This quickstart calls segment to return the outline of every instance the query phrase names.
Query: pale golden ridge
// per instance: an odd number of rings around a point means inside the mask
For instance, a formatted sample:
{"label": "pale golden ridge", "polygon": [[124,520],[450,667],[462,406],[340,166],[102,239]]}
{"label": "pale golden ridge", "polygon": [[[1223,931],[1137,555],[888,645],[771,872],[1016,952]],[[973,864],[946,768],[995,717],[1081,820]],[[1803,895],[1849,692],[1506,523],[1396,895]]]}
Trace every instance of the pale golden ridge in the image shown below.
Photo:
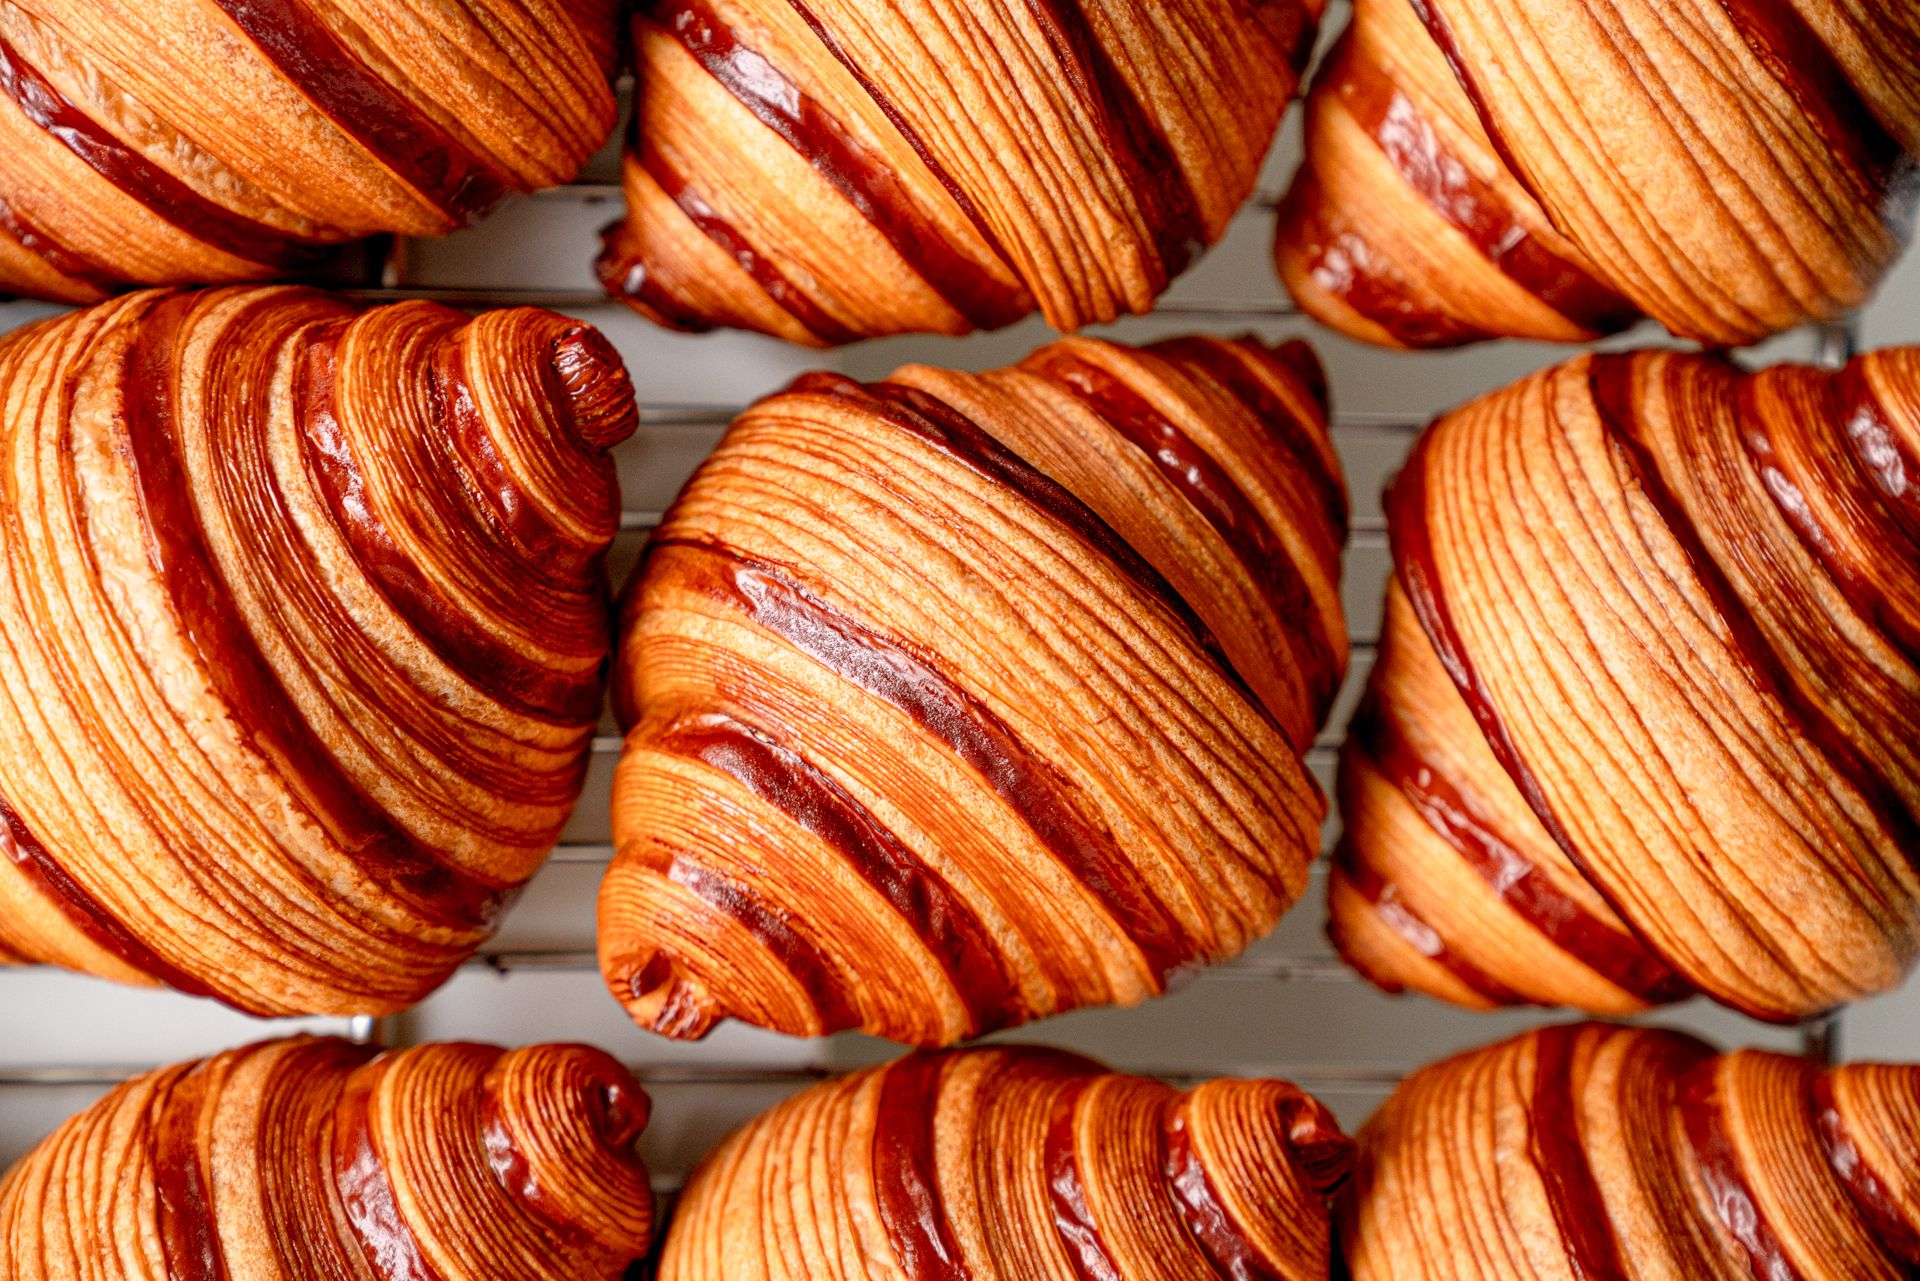
{"label": "pale golden ridge", "polygon": [[568,182],[614,128],[615,103],[611,85],[617,22],[613,0],[171,0],[25,0],[0,7],[0,248],[0,291],[84,303],[129,285],[238,281],[289,274],[310,267],[333,245],[382,232],[428,237],[458,229],[506,195]]}
{"label": "pale golden ridge", "polygon": [[1360,1158],[1339,1218],[1343,1252],[1354,1281],[1667,1281],[1744,1281],[1761,1276],[1823,1281],[1898,1281],[1920,1266],[1920,1198],[1916,1198],[1912,1156],[1920,1144],[1920,1067],[1856,1064],[1830,1069],[1808,1060],[1752,1050],[1727,1055],[1680,1033],[1585,1024],[1541,1029],[1427,1068],[1409,1078],[1359,1134]]}
{"label": "pale golden ridge", "polygon": [[649,1101],[631,1075],[608,1055],[583,1046],[549,1045],[510,1051],[473,1044],[433,1045],[389,1052],[328,1039],[295,1038],[265,1043],[142,1075],[68,1121],[0,1179],[0,1271],[12,1281],[250,1278],[256,1281],[355,1281],[405,1277],[460,1281],[619,1281],[649,1246],[652,1190],[634,1146],[648,1119]]}
{"label": "pale golden ridge", "polygon": [[726,1016],[805,1036],[853,1027],[930,1046],[1076,1007],[1156,996],[1190,968],[1234,955],[1265,932],[1302,891],[1325,804],[1301,763],[1343,675],[1348,645],[1336,587],[1347,511],[1317,364],[1304,345],[1180,338],[1140,350],[1080,339],[1053,344],[1016,366],[975,376],[914,366],[872,386],[815,374],[745,413],[668,512],[627,599],[615,692],[630,730],[614,787],[615,859],[600,893],[600,955],[610,986],[641,1024],[672,1036],[700,1036]]}
{"label": "pale golden ridge", "polygon": [[207,994],[254,1013],[390,1012],[418,1000],[487,938],[499,913],[545,857],[578,797],[600,702],[609,636],[602,557],[617,525],[615,481],[603,448],[634,429],[633,392],[613,352],[592,329],[550,313],[522,309],[470,318],[424,302],[366,311],[306,289],[237,288],[199,293],[142,293],[29,327],[0,342],[0,853],[0,955]]}
{"label": "pale golden ridge", "polygon": [[1062,331],[1145,311],[1199,250],[1217,240],[1249,193],[1311,48],[1324,0],[1162,0],[886,0],[648,0],[634,16],[639,92],[625,170],[628,216],[609,230],[599,269],[607,289],[659,322],[682,328],[745,327],[817,346],[900,332],[960,333],[1003,326],[1037,309]]}
{"label": "pale golden ridge", "polygon": [[1920,143],[1920,11],[1911,5],[1814,0],[1356,0],[1354,21],[1308,92],[1306,160],[1281,210],[1277,265],[1296,301],[1318,319],[1356,338],[1391,346],[1444,346],[1503,336],[1578,343],[1650,316],[1678,335],[1721,347],[1750,343],[1806,322],[1836,318],[1866,299],[1901,249],[1912,209],[1914,154]]}
{"label": "pale golden ridge", "polygon": [[1353,1148],[1324,1107],[1289,1083],[1216,1079],[1183,1093],[1157,1081],[1114,1073],[1077,1056],[1028,1047],[921,1054],[812,1088],[751,1122],[707,1157],[680,1200],[663,1248],[659,1281],[878,1281],[882,1278],[964,1276],[980,1281],[1076,1281],[1088,1277],[1157,1281],[1200,1277],[1324,1281],[1330,1274],[1328,1199],[1345,1178]]}
{"label": "pale golden ridge", "polygon": [[1446,416],[1424,439],[1388,496],[1395,567],[1382,650],[1343,757],[1339,794],[1346,828],[1332,881],[1333,935],[1350,959],[1377,982],[1479,1007],[1530,1001],[1621,1014],[1698,992],[1763,1019],[1798,1020],[1898,984],[1920,946],[1920,765],[1910,728],[1920,714],[1920,586],[1912,571],[1920,533],[1911,486],[1920,452],[1920,354],[1899,349],[1861,357],[1838,374],[1787,365],[1750,375],[1717,358],[1655,353],[1580,358]]}

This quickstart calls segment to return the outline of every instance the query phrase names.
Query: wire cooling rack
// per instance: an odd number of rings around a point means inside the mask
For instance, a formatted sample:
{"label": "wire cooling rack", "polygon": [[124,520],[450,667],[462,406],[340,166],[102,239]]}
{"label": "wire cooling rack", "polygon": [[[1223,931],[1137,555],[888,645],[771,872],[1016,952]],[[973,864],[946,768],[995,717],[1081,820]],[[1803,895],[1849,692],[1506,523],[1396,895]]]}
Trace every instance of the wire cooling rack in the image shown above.
{"label": "wire cooling rack", "polygon": [[[893,1048],[851,1034],[809,1044],[730,1026],[698,1046],[676,1045],[632,1029],[599,982],[593,950],[594,887],[613,852],[607,829],[608,784],[621,742],[610,718],[594,741],[588,790],[563,840],[491,945],[418,1009],[398,1017],[259,1024],[195,1001],[36,970],[0,973],[0,1167],[97,1094],[154,1065],[298,1028],[395,1045],[438,1039],[595,1041],[630,1061],[657,1103],[645,1147],[660,1191],[671,1194],[700,1155],[731,1126],[825,1075],[886,1057]],[[628,500],[609,568],[624,578],[674,492],[741,407],[808,367],[831,367],[870,378],[912,359],[979,367],[1008,362],[1050,337],[1036,321],[974,340],[892,340],[840,353],[800,352],[751,335],[667,336],[604,297],[591,282],[592,231],[620,211],[616,158],[610,147],[573,184],[519,200],[476,229],[443,241],[379,241],[338,285],[371,302],[423,298],[471,309],[536,304],[599,324],[629,361],[642,399],[642,430],[616,454]],[[1349,1125],[1357,1124],[1407,1071],[1432,1058],[1564,1015],[1538,1011],[1480,1015],[1376,993],[1335,958],[1323,935],[1322,869],[1317,867],[1306,897],[1269,941],[1199,977],[1188,990],[1132,1011],[1086,1011],[1008,1034],[1084,1050],[1123,1068],[1182,1082],[1222,1073],[1283,1075],[1322,1095]],[[1345,591],[1355,644],[1348,685],[1307,763],[1329,792],[1336,747],[1373,657],[1388,560],[1378,493],[1424,422],[1441,409],[1568,354],[1565,349],[1492,347],[1445,358],[1372,354],[1313,330],[1281,295],[1266,258],[1273,195],[1250,201],[1225,242],[1172,290],[1157,312],[1100,331],[1131,342],[1189,330],[1309,336],[1327,360],[1338,406],[1333,429],[1356,501]],[[1658,1016],[1728,1043],[1760,1043],[1831,1059],[1840,1052],[1840,1016],[1794,1029],[1764,1028],[1697,1003]],[[1788,337],[1778,353],[1836,367],[1853,351],[1858,331],[1848,322]],[[1291,169],[1298,112],[1268,171],[1276,186]],[[47,309],[0,304],[0,331]]]}

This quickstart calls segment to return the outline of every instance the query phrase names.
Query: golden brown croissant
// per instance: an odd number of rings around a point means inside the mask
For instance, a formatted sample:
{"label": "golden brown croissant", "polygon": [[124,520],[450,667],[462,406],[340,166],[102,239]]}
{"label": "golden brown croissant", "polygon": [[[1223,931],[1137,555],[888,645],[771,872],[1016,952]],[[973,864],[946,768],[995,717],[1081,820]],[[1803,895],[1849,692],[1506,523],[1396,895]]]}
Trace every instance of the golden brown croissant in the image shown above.
{"label": "golden brown croissant", "polygon": [[1914,152],[1920,149],[1920,5],[1872,0],[1355,0],[1354,20],[1308,94],[1306,161],[1282,208],[1277,262],[1303,308],[1344,333],[1376,343],[1424,348],[1499,336],[1578,342],[1625,326],[1646,313],[1679,335],[1734,346],[1850,309],[1869,294],[1900,249],[1912,204]]}
{"label": "golden brown croissant", "polygon": [[1081,1005],[1144,1000],[1191,967],[1238,953],[1297,899],[1316,849],[1324,801],[1301,762],[1344,671],[1347,643],[1336,587],[1346,508],[1316,361],[1305,345],[1183,338],[1138,350],[1086,339],[1053,344],[1016,366],[977,376],[912,366],[873,386],[816,374],[744,414],[667,514],[628,599],[615,695],[631,728],[614,786],[616,857],[601,892],[600,955],[610,985],[640,1023],[672,1036],[700,1036],[724,1016],[806,1036],[858,1027],[905,1042],[937,1045]]}
{"label": "golden brown croissant", "polygon": [[393,1011],[419,999],[486,939],[500,910],[547,854],[578,795],[600,703],[609,632],[602,555],[618,523],[615,480],[603,450],[635,427],[633,393],[616,355],[595,330],[550,313],[522,309],[469,318],[426,302],[367,310],[299,288],[231,288],[201,293],[142,292],[0,338],[0,955],[206,994],[256,1013]]}
{"label": "golden brown croissant", "polygon": [[0,293],[90,301],[127,284],[247,280],[279,275],[312,263],[326,246],[381,232],[434,236],[456,229],[506,194],[567,182],[613,129],[615,103],[609,82],[617,25],[615,0],[448,0],[430,5],[389,0],[9,0],[0,10]]}
{"label": "golden brown croissant", "polygon": [[386,1053],[336,1040],[296,1038],[270,1042],[142,1075],[67,1122],[0,1180],[0,1274],[12,1281],[147,1281],[371,1281],[617,1281],[648,1246],[653,1196],[634,1144],[648,1119],[649,1100],[628,1072],[604,1053],[581,1046],[550,1045],[512,1051],[472,1044],[433,1045]]}
{"label": "golden brown croissant", "polygon": [[1425,437],[1388,497],[1395,568],[1381,653],[1343,757],[1339,796],[1346,829],[1332,881],[1333,933],[1351,959],[1375,980],[1478,1006],[1529,1000],[1618,1013],[1699,990],[1760,1018],[1796,1019],[1897,984],[1920,945],[1920,746],[1911,729],[1920,719],[1920,514],[1912,484],[1920,454],[1920,349],[1866,355],[1836,375],[1788,365],[1749,375],[1714,357],[1648,353],[1580,358],[1447,416]]}
{"label": "golden brown croissant", "polygon": [[1214,1080],[1185,1093],[1153,1080],[1114,1073],[1078,1056],[1026,1046],[918,1055],[815,1087],[747,1124],[707,1158],[686,1188],[665,1241],[658,1281],[875,1281],[896,1277],[969,1277],[977,1281],[1119,1281],[1211,1277],[1267,1281],[1322,1281],[1330,1275],[1328,1197],[1345,1178],[1353,1147],[1321,1104],[1284,1081]]}
{"label": "golden brown croissant", "polygon": [[958,333],[1001,327],[1038,309],[1063,331],[1146,310],[1203,246],[1214,243],[1248,195],[1310,51],[1325,0],[645,0],[634,19],[640,90],[625,171],[628,217],[609,229],[599,271],[607,289],[657,321],[680,328],[745,327],[816,346],[909,331]]}
{"label": "golden brown croissant", "polygon": [[1674,1032],[1584,1024],[1539,1030],[1429,1067],[1407,1080],[1360,1134],[1360,1157],[1340,1223],[1345,1256],[1355,1281],[1897,1281],[1920,1267],[1920,1067],[1860,1064],[1828,1070],[1810,1060],[1753,1051],[1722,1055],[1698,1040]]}

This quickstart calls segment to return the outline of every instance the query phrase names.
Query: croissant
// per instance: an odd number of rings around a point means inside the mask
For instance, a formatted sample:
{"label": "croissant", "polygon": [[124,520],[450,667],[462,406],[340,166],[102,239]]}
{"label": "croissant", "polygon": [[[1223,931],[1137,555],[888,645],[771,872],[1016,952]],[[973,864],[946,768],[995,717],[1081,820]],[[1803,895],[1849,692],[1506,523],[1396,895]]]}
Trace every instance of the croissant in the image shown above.
{"label": "croissant", "polygon": [[261,1014],[390,1012],[414,1003],[474,951],[551,847],[579,794],[598,713],[610,630],[601,558],[619,520],[614,477],[603,450],[635,428],[632,390],[614,352],[594,330],[550,313],[519,309],[471,319],[429,303],[365,310],[311,290],[236,287],[202,293],[141,292],[0,337],[0,960],[53,963],[126,982],[167,985]]}
{"label": "croissant", "polygon": [[352,1281],[359,1278],[434,1278],[449,1281],[617,1281],[648,1246],[653,1195],[634,1144],[648,1118],[649,1100],[626,1070],[601,1051],[559,1044],[512,1051],[472,1044],[433,1045],[386,1053],[332,1039],[296,1038],[265,1043],[144,1074],[68,1121],[0,1180],[0,1274],[14,1281],[246,1278],[262,1281]]}
{"label": "croissant", "polygon": [[328,246],[382,232],[428,237],[456,230],[504,196],[570,180],[612,130],[616,108],[610,81],[617,31],[616,0],[447,0],[429,5],[387,0],[12,0],[0,6],[0,284],[0,291],[68,301],[94,301],[126,285],[251,280],[307,269]]}
{"label": "croissant", "polygon": [[1317,362],[1305,346],[1185,337],[1143,349],[1072,339],[1042,349],[1017,366],[977,375],[910,366],[877,385],[813,374],[742,415],[665,516],[626,600],[615,685],[628,733],[613,790],[615,856],[600,893],[600,958],[609,984],[640,1024],[673,1037],[699,1037],[726,1016],[801,1036],[859,1028],[904,1042],[936,1046],[1077,1006],[1145,1000],[1196,966],[1240,952],[1301,894],[1326,805],[1301,760],[1340,682],[1348,645],[1336,587],[1346,508]]}
{"label": "croissant", "polygon": [[1339,797],[1346,830],[1331,881],[1334,936],[1355,965],[1377,981],[1477,1006],[1536,1001],[1620,1014],[1698,991],[1761,1019],[1795,1020],[1897,984],[1920,946],[1920,747],[1910,729],[1920,718],[1920,525],[1909,480],[1920,457],[1920,348],[1865,355],[1835,375],[1787,365],[1748,375],[1718,357],[1653,353],[1582,357],[1447,416],[1424,437],[1388,497],[1394,572],[1379,659],[1342,757]]}
{"label": "croissant", "polygon": [[1650,316],[1676,334],[1718,346],[1746,344],[1806,322],[1836,317],[1866,299],[1901,249],[1912,207],[1914,154],[1920,150],[1920,5],[1859,0],[1411,0],[1355,0],[1353,23],[1317,75],[1306,105],[1306,159],[1281,207],[1278,268],[1299,305],[1325,323],[1360,340],[1400,347],[1448,346],[1497,336],[1582,342]]}
{"label": "croissant", "polygon": [[1359,1157],[1341,1216],[1341,1238],[1353,1281],[1482,1281],[1595,1278],[1610,1281],[1748,1281],[1758,1278],[1822,1281],[1899,1281],[1920,1267],[1920,1067],[1856,1064],[1829,1070],[1809,1060],[1752,1050],[1724,1055],[1690,1036],[1662,1030],[1587,1024],[1538,1030],[1431,1066],[1409,1078],[1359,1135]]}
{"label": "croissant", "polygon": [[658,1281],[876,1281],[896,1277],[970,1277],[977,1281],[1146,1281],[1150,1278],[1218,1277],[1324,1281],[1330,1276],[1329,1196],[1345,1178],[1353,1148],[1325,1107],[1290,1084],[1271,1080],[1214,1080],[1185,1093],[1154,1080],[1110,1072],[1078,1055],[1021,1046],[917,1055],[812,1088],[749,1123],[707,1157],[684,1191],[664,1243]]}
{"label": "croissant", "polygon": [[629,213],[608,231],[598,270],[607,290],[658,322],[685,330],[742,327],[819,347],[901,332],[961,333],[1004,326],[1038,309],[1061,331],[1144,312],[1246,201],[1313,45],[1324,0],[762,0],[645,0],[633,20],[640,89],[623,173]]}

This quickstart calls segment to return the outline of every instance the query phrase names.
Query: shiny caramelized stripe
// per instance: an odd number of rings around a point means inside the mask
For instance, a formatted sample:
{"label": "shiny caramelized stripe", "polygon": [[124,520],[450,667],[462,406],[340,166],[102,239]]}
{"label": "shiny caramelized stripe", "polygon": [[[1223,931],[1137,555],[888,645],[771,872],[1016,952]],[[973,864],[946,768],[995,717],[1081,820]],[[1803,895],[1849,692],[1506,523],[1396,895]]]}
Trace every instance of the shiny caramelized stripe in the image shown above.
{"label": "shiny caramelized stripe", "polygon": [[157,1099],[158,1115],[151,1119],[154,1187],[158,1231],[166,1263],[166,1281],[226,1281],[228,1271],[216,1221],[209,1172],[201,1140],[213,1076],[206,1061],[173,1077]]}
{"label": "shiny caramelized stripe", "polygon": [[520,185],[467,147],[361,61],[329,28],[308,0],[212,0],[282,73],[340,128],[396,176],[455,222],[464,222]]}
{"label": "shiny caramelized stripe", "polygon": [[990,932],[964,898],[919,859],[842,785],[768,733],[721,714],[709,714],[675,724],[650,744],[662,751],[701,762],[724,773],[834,849],[888,903],[939,962],[969,1014],[972,1035],[1007,1026],[1024,1016],[1020,993],[1006,971]]}
{"label": "shiny caramelized stripe", "polygon": [[[675,857],[668,868],[667,879],[734,921],[777,958],[790,977],[801,987],[822,1023],[821,1035],[861,1025],[861,1015],[849,996],[850,985],[828,956],[796,929],[785,914],[767,904],[759,895],[705,866]],[[636,997],[644,994],[644,984],[655,977],[647,968],[637,973],[630,989]],[[677,1011],[670,1007],[662,1012],[662,1019]]]}
{"label": "shiny caramelized stripe", "polygon": [[1731,651],[1759,690],[1769,692],[1837,774],[1853,786],[1912,866],[1920,872],[1920,818],[1832,718],[1825,707],[1794,679],[1787,663],[1777,654],[1705,544],[1686,511],[1664,478],[1659,461],[1643,434],[1633,382],[1637,358],[1630,354],[1591,356],[1590,392],[1602,426],[1636,479],[1641,493],[1654,507],[1713,604],[1731,643]]}
{"label": "shiny caramelized stripe", "polygon": [[1194,1146],[1185,1099],[1175,1100],[1162,1133],[1165,1152],[1164,1173],[1188,1233],[1211,1263],[1216,1277],[1229,1281],[1288,1281],[1249,1240],[1219,1196]]}
{"label": "shiny caramelized stripe", "polygon": [[912,269],[977,329],[997,329],[1021,317],[1030,306],[1021,291],[997,280],[969,257],[955,249],[943,231],[923,213],[884,156],[876,154],[818,102],[804,93],[776,64],[742,42],[737,31],[725,24],[706,0],[668,0],[649,9],[648,18],[668,30],[705,70],[768,128],[780,136],[878,230]]}
{"label": "shiny caramelized stripe", "polygon": [[[1887,565],[1920,564],[1920,460],[1908,451],[1903,435],[1895,430],[1858,362],[1814,385],[1819,414],[1843,427],[1852,468],[1833,458],[1838,475],[1829,478],[1830,496],[1851,506],[1882,541],[1873,551]],[[1920,626],[1892,600],[1893,581],[1844,553],[1815,519],[1797,482],[1782,470],[1763,415],[1757,411],[1759,389],[1753,379],[1741,382],[1738,421],[1743,444],[1770,495],[1805,547],[1841,585],[1850,604],[1909,656],[1920,655]]]}
{"label": "shiny caramelized stripe", "polygon": [[1206,245],[1206,229],[1198,201],[1172,145],[1094,31],[1083,0],[1025,0],[1046,36],[1060,69],[1078,99],[1090,106],[1100,138],[1118,165],[1126,187],[1140,203],[1144,220],[1154,235],[1160,273],[1155,292],[1188,267]]}
{"label": "shiny caramelized stripe", "polygon": [[841,345],[855,340],[861,336],[821,308],[807,292],[787,277],[768,255],[758,252],[744,235],[703,198],[657,148],[649,147],[641,152],[641,165],[693,225],[740,266],[773,302],[782,307],[807,330],[828,344]]}
{"label": "shiny caramelized stripe", "polygon": [[0,93],[11,99],[27,118],[57,140],[105,180],[181,231],[234,255],[275,269],[290,269],[312,262],[317,255],[313,242],[242,216],[205,196],[113,135],[62,95],[0,35]]}
{"label": "shiny caramelized stripe", "polygon": [[1722,9],[1767,72],[1793,97],[1796,106],[1859,185],[1866,204],[1877,209],[1883,203],[1900,172],[1914,164],[1897,139],[1884,127],[1837,57],[1791,0],[1718,0]]}
{"label": "shiny caramelized stripe", "polygon": [[1897,1264],[1903,1265],[1902,1275],[1920,1278],[1920,1232],[1901,1212],[1878,1172],[1866,1160],[1839,1110],[1833,1094],[1831,1071],[1811,1075],[1807,1105],[1827,1161],[1880,1245]]}
{"label": "shiny caramelized stripe", "polygon": [[110,292],[122,284],[121,278],[113,269],[75,250],[29,222],[4,199],[0,197],[0,232],[5,234],[42,260],[60,274],[104,292]]}
{"label": "shiny caramelized stripe", "polygon": [[1434,125],[1373,59],[1362,57],[1358,43],[1348,43],[1339,80],[1340,103],[1380,149],[1406,184],[1449,224],[1464,235],[1499,271],[1563,316],[1589,330],[1604,334],[1624,328],[1640,317],[1636,306],[1574,263],[1549,250],[1513,217],[1500,193],[1449,152]]}
{"label": "shiny caramelized stripe", "polygon": [[1716,1071],[1718,1060],[1711,1060],[1697,1067],[1678,1084],[1676,1104],[1710,1202],[1723,1229],[1740,1245],[1755,1281],[1801,1281],[1801,1276],[1755,1197],[1725,1124]]}
{"label": "shiny caramelized stripe", "polygon": [[64,865],[50,854],[0,794],[0,856],[4,856],[88,940],[132,968],[169,987],[191,995],[220,998],[207,984],[179,969],[152,950],[70,875]]}
{"label": "shiny caramelized stripe", "polygon": [[1030,366],[1076,397],[1154,463],[1160,475],[1208,522],[1244,569],[1288,635],[1299,639],[1302,651],[1298,668],[1315,711],[1329,705],[1342,678],[1342,665],[1324,621],[1293,555],[1225,467],[1142,395],[1100,366],[1063,352]]}
{"label": "shiny caramelized stripe", "polygon": [[883,1070],[871,1151],[879,1216],[901,1275],[911,1281],[930,1278],[964,1281],[970,1276],[948,1220],[939,1186],[935,1126],[944,1068],[950,1057],[915,1053]]}
{"label": "shiny caramelized stripe", "polygon": [[1447,0],[1409,0],[1451,69],[1460,87],[1467,95],[1493,148],[1510,174],[1525,187],[1527,171],[1516,163],[1516,157],[1501,131],[1483,91],[1469,70],[1451,26],[1441,7]]}
{"label": "shiny caramelized stripe", "polygon": [[[1378,869],[1356,857],[1352,845],[1342,838],[1333,855],[1333,863],[1382,923],[1419,955],[1438,966],[1483,999],[1497,1006],[1523,1004],[1525,999],[1467,959],[1451,951],[1440,934],[1404,901],[1399,886],[1385,879]],[[1379,985],[1397,990],[1397,986],[1374,974],[1335,937],[1342,955]]]}
{"label": "shiny caramelized stripe", "polygon": [[947,190],[994,252],[1003,260],[1010,260],[1007,251],[989,222],[958,180],[939,161],[918,131],[914,129],[898,106],[886,95],[857,59],[852,57],[805,0],[789,0],[790,6],[840,64],[859,84],[896,130],[918,154],[929,171]]}
{"label": "shiny caramelized stripe", "polygon": [[335,1108],[333,1144],[334,1178],[345,1215],[375,1277],[382,1281],[442,1281],[420,1250],[419,1243],[401,1211],[373,1130],[370,1114],[372,1096],[391,1064],[383,1062],[369,1065],[352,1075]]}
{"label": "shiny caramelized stripe", "polygon": [[179,449],[175,423],[175,365],[185,315],[197,304],[194,294],[166,298],[144,319],[125,356],[123,418],[129,466],[138,487],[150,561],[220,697],[252,731],[253,746],[272,759],[312,813],[365,874],[427,918],[465,927],[490,927],[513,892],[439,860],[436,854],[410,837],[350,779],[290,697],[249,630],[208,549]]}
{"label": "shiny caramelized stripe", "polygon": [[1436,433],[1430,430],[1419,439],[1386,496],[1390,548],[1396,577],[1442,665],[1469,708],[1488,745],[1553,838],[1580,870],[1586,870],[1582,855],[1550,807],[1543,788],[1526,763],[1492,701],[1492,694],[1476,672],[1455,624],[1440,581],[1428,522],[1427,451]]}
{"label": "shiny caramelized stripe", "polygon": [[907,645],[872,630],[823,602],[774,566],[714,545],[669,538],[653,542],[648,554],[673,557],[676,584],[741,613],[829,671],[910,716],[976,772],[1138,947],[1158,983],[1191,960],[1191,947],[1183,931],[1104,826],[1086,816],[1074,799],[1078,787],[1052,764],[1035,754],[1001,718]]}
{"label": "shiny caramelized stripe", "polygon": [[1329,451],[1324,448],[1324,428],[1299,416],[1263,379],[1255,368],[1262,365],[1278,366],[1301,381],[1324,414],[1328,395],[1324,371],[1309,349],[1296,339],[1271,352],[1247,341],[1184,336],[1153,343],[1145,350],[1198,371],[1229,395],[1252,409],[1272,441],[1310,482],[1339,543],[1345,539],[1350,521],[1350,499],[1341,475],[1329,461]]}
{"label": "shiny caramelized stripe", "polygon": [[[469,608],[446,597],[393,538],[373,506],[363,474],[337,410],[338,348],[346,327],[346,322],[312,329],[303,339],[292,399],[302,427],[307,470],[359,568],[381,596],[442,661],[471,679],[485,694],[524,715],[563,726],[593,721],[600,704],[597,682],[551,668],[496,639],[472,619]],[[461,367],[458,347],[437,354],[433,374],[446,436],[468,457],[491,447]],[[519,515],[518,491],[494,458],[495,469],[481,474],[476,490],[492,500],[497,514]],[[542,549],[550,555],[562,550],[562,539],[551,538]]]}
{"label": "shiny caramelized stripe", "polygon": [[1580,1133],[1581,1104],[1574,1087],[1575,1053],[1582,1029],[1576,1025],[1544,1029],[1535,1036],[1536,1065],[1528,1119],[1530,1159],[1542,1181],[1576,1281],[1631,1281]]}
{"label": "shiny caramelized stripe", "polygon": [[1430,829],[1487,883],[1504,904],[1540,934],[1613,985],[1649,1003],[1659,1004],[1683,999],[1695,990],[1636,938],[1612,928],[1554,885],[1548,875],[1489,826],[1474,804],[1432,763],[1420,756],[1375,698],[1369,695],[1354,718],[1350,733],[1355,749],[1410,803]]}
{"label": "shiny caramelized stripe", "polygon": [[812,372],[795,381],[790,390],[800,394],[821,394],[843,400],[926,442],[997,487],[1008,490],[1062,526],[1090,550],[1103,557],[1141,592],[1162,605],[1218,663],[1222,675],[1247,697],[1250,706],[1263,709],[1225,659],[1222,645],[1181,595],[1124,538],[1066,488],[1001,444],[998,439],[951,405],[920,389],[890,383],[862,384],[838,374]]}
{"label": "shiny caramelized stripe", "polygon": [[1123,1281],[1121,1271],[1103,1242],[1080,1168],[1076,1142],[1078,1106],[1095,1078],[1087,1077],[1064,1084],[1052,1100],[1043,1144],[1042,1161],[1055,1228],[1080,1281]]}

